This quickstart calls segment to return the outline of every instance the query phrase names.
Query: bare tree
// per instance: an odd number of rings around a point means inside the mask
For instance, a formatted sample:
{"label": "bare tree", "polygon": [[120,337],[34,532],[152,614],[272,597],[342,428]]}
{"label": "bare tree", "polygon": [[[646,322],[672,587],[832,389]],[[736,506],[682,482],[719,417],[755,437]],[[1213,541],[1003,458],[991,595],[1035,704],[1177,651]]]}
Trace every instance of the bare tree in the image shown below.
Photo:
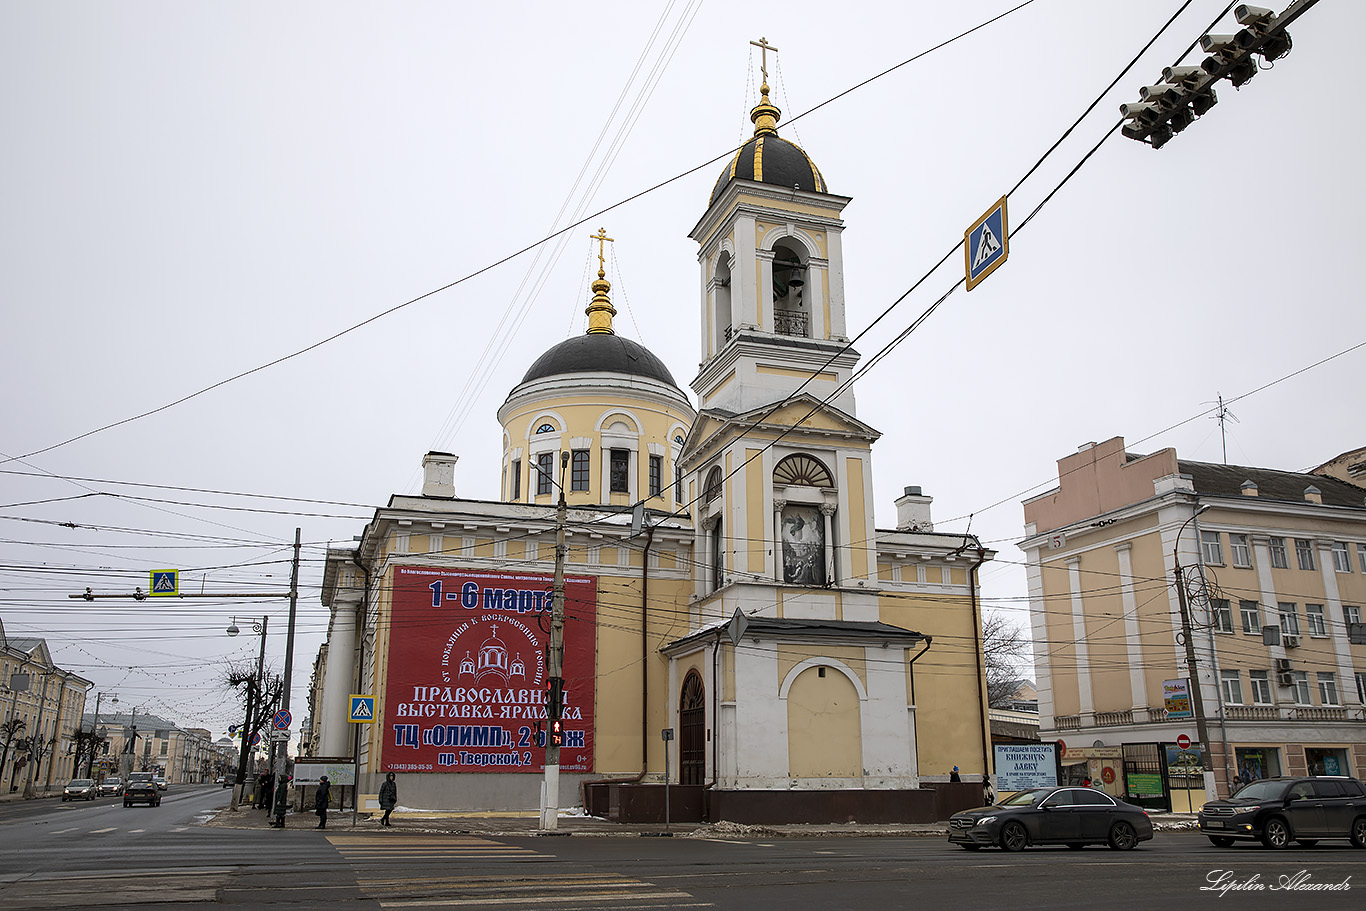
{"label": "bare tree", "polygon": [[13,717],[0,724],[0,739],[3,739],[3,748],[0,752],[0,774],[2,774],[8,761],[11,747],[26,727],[26,723],[24,719]]}
{"label": "bare tree", "polygon": [[1023,673],[1032,643],[1024,634],[1021,628],[999,613],[987,613],[983,620],[983,648],[989,707],[1000,708],[1010,706],[1011,698],[1020,687],[1023,680]]}

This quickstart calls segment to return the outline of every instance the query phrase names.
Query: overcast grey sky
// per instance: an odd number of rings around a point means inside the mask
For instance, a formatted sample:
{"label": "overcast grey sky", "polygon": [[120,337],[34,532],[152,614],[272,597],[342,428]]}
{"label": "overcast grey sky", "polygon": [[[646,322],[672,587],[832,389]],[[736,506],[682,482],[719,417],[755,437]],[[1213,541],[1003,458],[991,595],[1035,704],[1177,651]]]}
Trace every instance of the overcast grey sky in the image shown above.
{"label": "overcast grey sky", "polygon": [[[793,116],[1015,5],[1010,0],[829,4],[676,1],[591,4],[10,2],[0,5],[0,92],[7,140],[0,147],[2,458],[24,455],[164,404],[291,353],[493,264],[570,222],[725,154],[752,130],[760,35],[781,49],[769,70],[783,135],[807,149],[835,193],[850,196],[844,238],[849,327],[861,331],[955,245],[969,223],[1010,188],[1181,6],[1176,0],[1042,0],[790,123]],[[857,386],[859,417],[883,432],[874,460],[879,526],[895,524],[894,497],[909,483],[932,495],[940,530],[972,530],[1001,552],[983,574],[988,603],[1024,618],[1021,499],[1056,480],[1055,461],[1082,443],[1121,434],[1140,452],[1174,445],[1185,459],[1220,460],[1218,425],[1202,414],[1219,394],[1234,399],[1230,462],[1301,470],[1361,444],[1362,348],[1240,401],[1235,398],[1366,340],[1358,277],[1363,175],[1354,58],[1342,41],[1362,26],[1358,4],[1323,2],[1293,27],[1294,51],[1239,91],[1221,82],[1217,107],[1160,151],[1113,136],[1011,242],[1011,260],[969,295],[960,290]],[[698,364],[696,224],[722,166],[717,162],[574,228],[564,244],[519,256],[307,353],[147,417],[0,468],[0,615],[10,635],[44,635],[58,660],[131,705],[220,732],[236,717],[219,686],[223,660],[250,660],[258,640],[222,635],[230,617],[270,614],[269,662],[282,664],[285,603],[68,601],[69,592],[130,590],[151,568],[178,567],[206,591],[284,589],[294,527],[308,544],[293,691],[297,717],[327,617],[317,598],[322,547],[359,533],[374,504],[417,487],[420,455],[432,447],[458,453],[457,488],[464,497],[498,497],[499,404],[539,352],[582,328],[595,229],[611,235],[617,330],[656,351],[685,385]],[[1078,129],[1009,200],[1017,226],[1118,119],[1117,105],[1157,78],[1224,8],[1222,0],[1196,0]],[[856,346],[867,359],[939,297],[962,273],[959,253]],[[204,490],[290,497],[356,506],[210,494]]]}

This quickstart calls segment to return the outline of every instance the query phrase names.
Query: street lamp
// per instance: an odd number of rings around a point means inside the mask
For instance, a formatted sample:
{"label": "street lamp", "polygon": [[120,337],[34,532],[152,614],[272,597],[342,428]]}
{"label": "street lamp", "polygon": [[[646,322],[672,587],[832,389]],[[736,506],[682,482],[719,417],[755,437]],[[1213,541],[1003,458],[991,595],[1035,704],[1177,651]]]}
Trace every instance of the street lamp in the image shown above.
{"label": "street lamp", "polygon": [[1213,767],[1203,702],[1203,698],[1196,659],[1186,584],[1179,558],[1180,539],[1187,526],[1201,514],[1210,508],[1211,504],[1197,506],[1178,530],[1173,550],[1174,567],[1188,672],[1188,683],[1197,733],[1201,746],[1201,761],[1206,793],[1209,799],[1217,798],[1217,789],[1213,788]]}
{"label": "street lamp", "polygon": [[[88,744],[90,752],[87,761],[86,778],[93,778],[93,761],[97,742],[101,700],[105,694],[97,691],[97,699],[91,731],[91,738]],[[111,694],[111,704],[117,705],[119,701],[118,694]]]}
{"label": "street lamp", "polygon": [[[254,678],[248,681],[248,694],[237,773],[230,808],[233,812],[238,808],[244,788],[252,728],[253,715],[259,687],[263,679],[264,654],[269,617],[263,616],[259,623],[252,620],[252,631],[260,634],[260,647],[257,670]],[[240,632],[234,617],[226,630],[228,637],[236,637]]]}

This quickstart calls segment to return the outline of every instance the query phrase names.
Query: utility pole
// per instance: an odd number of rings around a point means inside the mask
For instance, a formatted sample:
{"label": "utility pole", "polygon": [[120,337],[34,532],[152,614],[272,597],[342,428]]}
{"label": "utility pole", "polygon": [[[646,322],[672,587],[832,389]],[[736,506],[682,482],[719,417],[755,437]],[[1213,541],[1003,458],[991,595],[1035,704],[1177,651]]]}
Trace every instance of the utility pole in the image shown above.
{"label": "utility pole", "polygon": [[1173,553],[1177,592],[1181,619],[1188,674],[1188,683],[1197,733],[1201,748],[1201,761],[1207,799],[1217,799],[1218,795],[1213,778],[1213,767],[1201,685],[1195,651],[1186,581],[1179,559],[1180,538],[1186,527],[1202,512],[1210,507],[1206,504],[1195,509],[1178,531]]}
{"label": "utility pole", "polygon": [[544,791],[540,827],[544,831],[558,830],[558,792],[560,741],[562,740],[564,623],[564,597],[565,591],[564,572],[567,505],[563,483],[565,470],[570,460],[570,452],[562,451],[558,502],[556,516],[556,539],[552,605],[552,620],[548,667],[549,675],[549,688],[547,704],[547,725],[545,733]]}
{"label": "utility pole", "polygon": [[[291,574],[287,639],[280,705],[283,712],[289,712],[294,639],[295,633],[301,546],[301,529],[296,527]],[[274,806],[275,827],[283,828],[288,800],[286,790],[287,752],[288,740],[279,743],[279,752],[276,758],[275,773]]]}

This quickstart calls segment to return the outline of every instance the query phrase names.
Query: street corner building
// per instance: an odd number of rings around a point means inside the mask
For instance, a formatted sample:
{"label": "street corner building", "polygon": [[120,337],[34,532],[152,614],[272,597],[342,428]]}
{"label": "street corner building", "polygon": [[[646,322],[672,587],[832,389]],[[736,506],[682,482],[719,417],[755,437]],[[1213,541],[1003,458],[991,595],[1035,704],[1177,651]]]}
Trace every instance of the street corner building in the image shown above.
{"label": "street corner building", "polygon": [[1024,502],[1029,589],[1042,740],[1064,743],[1064,763],[1089,760],[1078,775],[1104,771],[1107,791],[1150,807],[1190,810],[1251,780],[1280,776],[1366,774],[1366,631],[1361,615],[1366,599],[1366,449],[1344,454],[1307,473],[1184,460],[1172,449],[1135,455],[1116,438],[1088,445],[1058,461],[1058,487]]}
{"label": "street corner building", "polygon": [[[353,546],[329,550],[321,600],[331,611],[328,637],[316,663],[309,743],[320,758],[360,757],[362,801],[393,771],[405,806],[478,810],[533,809],[542,781],[557,502],[565,496],[564,720],[559,803],[624,820],[662,820],[666,774],[672,818],[753,821],[919,821],[944,813],[946,794],[964,806],[977,806],[990,762],[977,581],[980,566],[995,555],[971,535],[934,532],[928,496],[912,486],[896,501],[897,529],[874,525],[872,448],[880,433],[857,417],[852,378],[859,357],[846,338],[841,212],[850,199],[832,194],[810,156],[776,132],[780,115],[763,85],[752,138],[725,164],[691,237],[698,243],[701,368],[692,383],[697,409],[658,356],[615,331],[611,286],[601,268],[591,286],[587,333],[557,344],[534,361],[498,411],[504,453],[497,500],[457,496],[454,454],[428,452],[421,496],[393,495]],[[375,723],[348,724],[348,696],[374,694]],[[947,784],[955,764],[967,785]]]}

